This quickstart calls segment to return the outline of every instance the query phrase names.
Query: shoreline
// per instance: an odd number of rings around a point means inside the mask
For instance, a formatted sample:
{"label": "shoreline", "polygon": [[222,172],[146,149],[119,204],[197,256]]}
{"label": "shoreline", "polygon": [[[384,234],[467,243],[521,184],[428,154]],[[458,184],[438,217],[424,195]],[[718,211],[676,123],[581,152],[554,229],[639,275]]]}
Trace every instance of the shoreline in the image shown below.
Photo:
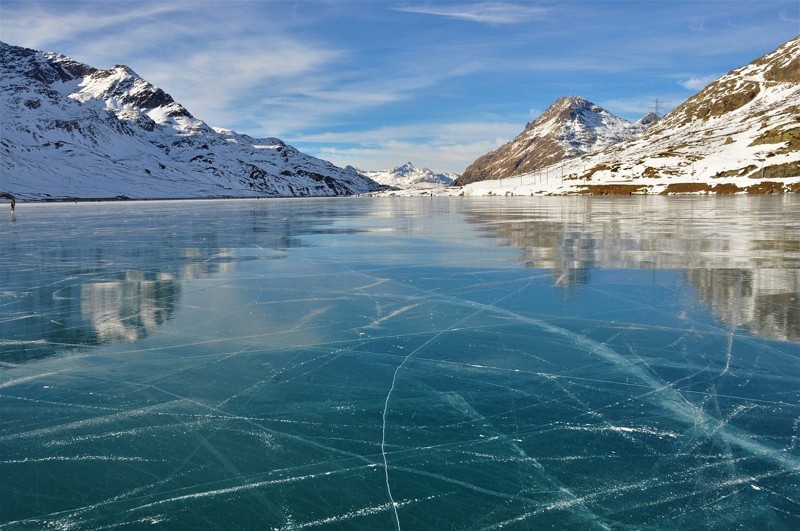
{"label": "shoreline", "polygon": [[27,193],[15,194],[8,192],[0,193],[0,203],[13,197],[17,203],[37,204],[60,203],[97,203],[120,202],[237,200],[331,198],[372,197],[543,197],[608,196],[751,196],[800,194],[800,180],[796,177],[785,180],[759,180],[744,187],[730,181],[711,184],[706,182],[684,182],[654,183],[650,182],[582,183],[571,183],[539,188],[527,175],[522,175],[520,185],[509,185],[514,178],[484,180],[464,186],[431,187],[411,189],[381,189],[357,194],[337,195],[226,195],[155,197],[130,197],[124,194],[101,196],[52,196]]}

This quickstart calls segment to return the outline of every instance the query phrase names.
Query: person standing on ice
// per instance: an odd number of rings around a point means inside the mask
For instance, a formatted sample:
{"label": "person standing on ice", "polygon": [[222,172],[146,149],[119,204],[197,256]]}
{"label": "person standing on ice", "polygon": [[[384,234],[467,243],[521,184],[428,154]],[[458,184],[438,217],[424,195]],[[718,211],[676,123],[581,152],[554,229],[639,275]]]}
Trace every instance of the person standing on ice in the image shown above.
{"label": "person standing on ice", "polygon": [[9,193],[0,193],[0,198],[10,199],[11,210],[12,212],[12,222],[16,222],[15,208],[15,204],[16,204],[14,195]]}
{"label": "person standing on ice", "polygon": [[15,211],[15,198],[13,194],[9,193],[0,193],[0,198],[3,198],[11,200],[10,201],[12,213]]}

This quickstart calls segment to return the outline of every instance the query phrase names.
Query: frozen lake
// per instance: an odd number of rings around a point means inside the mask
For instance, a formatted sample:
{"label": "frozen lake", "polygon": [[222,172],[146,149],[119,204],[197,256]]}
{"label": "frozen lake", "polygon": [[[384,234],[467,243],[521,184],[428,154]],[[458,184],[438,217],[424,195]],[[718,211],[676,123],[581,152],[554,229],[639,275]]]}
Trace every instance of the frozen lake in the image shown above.
{"label": "frozen lake", "polygon": [[775,197],[587,198],[366,198],[90,204],[19,204],[13,224],[6,204],[0,214],[0,529],[97,529],[159,525],[174,529],[485,529],[800,528],[800,196]]}

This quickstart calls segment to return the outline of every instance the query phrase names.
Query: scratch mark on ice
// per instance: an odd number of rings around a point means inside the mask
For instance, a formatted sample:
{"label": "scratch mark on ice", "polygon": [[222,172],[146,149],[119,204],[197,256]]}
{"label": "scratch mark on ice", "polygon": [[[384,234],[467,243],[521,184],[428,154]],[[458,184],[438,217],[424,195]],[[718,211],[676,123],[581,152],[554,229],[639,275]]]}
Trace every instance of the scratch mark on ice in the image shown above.
{"label": "scratch mark on ice", "polygon": [[377,328],[381,324],[386,321],[391,319],[401,314],[420,306],[420,304],[413,304],[397,309],[385,316],[375,320],[363,328]]}
{"label": "scratch mark on ice", "polygon": [[740,309],[741,296],[743,280],[743,275],[740,271],[739,277],[739,281],[737,284],[734,308],[730,330],[727,337],[727,341],[725,353],[725,367],[719,376],[725,375],[729,370],[730,366],[733,341],[736,329],[738,325]]}
{"label": "scratch mark on ice", "polygon": [[382,435],[380,448],[384,466],[385,480],[388,495],[397,531],[401,531],[399,516],[397,510],[397,504],[392,495],[389,477],[388,461],[385,449],[386,439],[387,414],[390,400],[395,388],[398,373],[412,356],[426,347],[431,343],[443,335],[455,329],[461,324],[489,309],[496,309],[495,305],[504,300],[522,291],[529,286],[533,279],[531,276],[526,284],[516,290],[497,299],[490,304],[486,305],[476,305],[477,307],[473,312],[444,329],[439,331],[403,358],[401,362],[394,371],[390,388],[387,394],[384,405],[382,416]]}

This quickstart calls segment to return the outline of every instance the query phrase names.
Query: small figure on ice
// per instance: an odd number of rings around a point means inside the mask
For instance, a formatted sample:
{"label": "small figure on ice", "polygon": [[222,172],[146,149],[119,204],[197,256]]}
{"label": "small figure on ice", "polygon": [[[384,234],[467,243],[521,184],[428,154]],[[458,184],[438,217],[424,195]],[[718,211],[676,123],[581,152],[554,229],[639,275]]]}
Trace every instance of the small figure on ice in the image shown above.
{"label": "small figure on ice", "polygon": [[16,221],[15,210],[15,205],[16,203],[15,198],[13,194],[4,192],[5,193],[0,193],[0,198],[2,198],[9,199],[12,213],[12,221]]}

